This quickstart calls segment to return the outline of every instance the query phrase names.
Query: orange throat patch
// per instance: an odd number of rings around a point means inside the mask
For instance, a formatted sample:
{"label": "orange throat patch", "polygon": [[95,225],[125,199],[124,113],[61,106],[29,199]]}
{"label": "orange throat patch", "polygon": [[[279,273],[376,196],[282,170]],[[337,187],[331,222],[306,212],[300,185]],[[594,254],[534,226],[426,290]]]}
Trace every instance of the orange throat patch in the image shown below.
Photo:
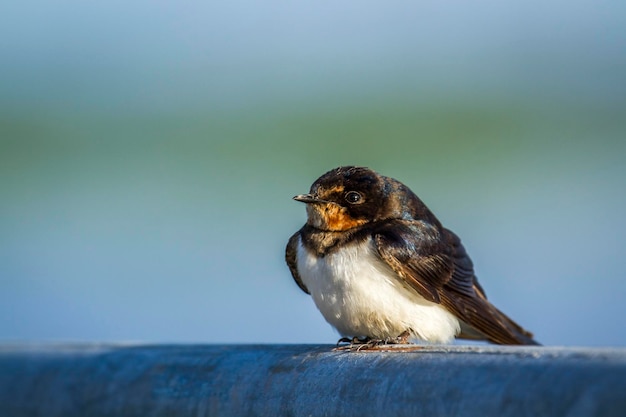
{"label": "orange throat patch", "polygon": [[308,223],[317,228],[330,231],[343,231],[357,227],[364,224],[368,221],[364,219],[356,219],[350,216],[346,209],[334,203],[328,203],[324,204],[307,204]]}

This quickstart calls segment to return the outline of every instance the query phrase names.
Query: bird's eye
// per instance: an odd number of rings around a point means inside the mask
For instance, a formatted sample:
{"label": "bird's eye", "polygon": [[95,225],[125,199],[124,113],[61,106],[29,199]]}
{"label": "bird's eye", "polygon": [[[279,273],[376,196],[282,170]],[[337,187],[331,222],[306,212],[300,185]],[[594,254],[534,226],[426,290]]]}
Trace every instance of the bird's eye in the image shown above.
{"label": "bird's eye", "polygon": [[354,191],[350,191],[346,193],[345,198],[346,201],[351,204],[356,204],[361,202],[362,200],[362,195],[358,192]]}

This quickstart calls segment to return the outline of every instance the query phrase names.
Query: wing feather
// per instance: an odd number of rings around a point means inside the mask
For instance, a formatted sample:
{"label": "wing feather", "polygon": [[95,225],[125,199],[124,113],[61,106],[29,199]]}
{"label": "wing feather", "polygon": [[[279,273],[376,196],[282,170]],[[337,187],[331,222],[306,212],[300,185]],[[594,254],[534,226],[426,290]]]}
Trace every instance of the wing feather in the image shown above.
{"label": "wing feather", "polygon": [[458,237],[452,232],[446,229],[440,229],[433,225],[423,221],[411,220],[394,220],[381,225],[374,233],[374,240],[380,257],[411,287],[427,300],[442,305],[458,317],[467,330],[459,337],[476,338],[481,335],[491,342],[503,344],[538,344],[532,339],[532,335],[501,312],[488,301],[483,290],[474,274],[473,265]]}
{"label": "wing feather", "polygon": [[297,265],[297,255],[298,245],[300,238],[300,230],[290,237],[286,247],[285,254],[285,258],[286,262],[295,281],[301,290],[308,294],[310,294],[309,290],[304,284],[298,272]]}

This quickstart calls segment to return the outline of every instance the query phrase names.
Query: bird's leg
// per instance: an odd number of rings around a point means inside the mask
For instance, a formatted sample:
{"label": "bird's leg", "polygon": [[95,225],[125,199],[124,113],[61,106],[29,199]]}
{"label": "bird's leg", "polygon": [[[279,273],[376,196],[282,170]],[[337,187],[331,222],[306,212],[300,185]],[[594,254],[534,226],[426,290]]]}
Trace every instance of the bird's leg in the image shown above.
{"label": "bird's leg", "polygon": [[406,330],[403,332],[395,338],[388,340],[387,341],[388,344],[409,344],[409,339],[411,334],[409,330]]}
{"label": "bird's leg", "polygon": [[406,330],[396,337],[388,337],[384,339],[371,339],[367,341],[368,348],[374,348],[385,345],[405,344],[409,344],[408,340],[411,334],[409,330]]}

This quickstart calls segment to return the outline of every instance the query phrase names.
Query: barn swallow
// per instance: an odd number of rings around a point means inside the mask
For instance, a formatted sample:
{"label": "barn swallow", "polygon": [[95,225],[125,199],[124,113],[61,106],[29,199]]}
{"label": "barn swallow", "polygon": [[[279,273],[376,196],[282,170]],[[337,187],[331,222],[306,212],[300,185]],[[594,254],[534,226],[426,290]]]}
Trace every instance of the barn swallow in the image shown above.
{"label": "barn swallow", "polygon": [[307,223],[290,238],[286,248],[286,262],[297,285],[306,293],[311,295],[315,304],[325,318],[343,337],[340,341],[367,342],[373,341],[406,343],[410,340],[431,343],[449,343],[455,338],[483,340],[498,344],[537,345],[531,333],[526,331],[489,302],[474,273],[473,264],[456,234],[445,228],[421,200],[403,183],[363,167],[345,166],[329,171],[314,182],[309,193],[295,196],[295,200],[306,204]]}

